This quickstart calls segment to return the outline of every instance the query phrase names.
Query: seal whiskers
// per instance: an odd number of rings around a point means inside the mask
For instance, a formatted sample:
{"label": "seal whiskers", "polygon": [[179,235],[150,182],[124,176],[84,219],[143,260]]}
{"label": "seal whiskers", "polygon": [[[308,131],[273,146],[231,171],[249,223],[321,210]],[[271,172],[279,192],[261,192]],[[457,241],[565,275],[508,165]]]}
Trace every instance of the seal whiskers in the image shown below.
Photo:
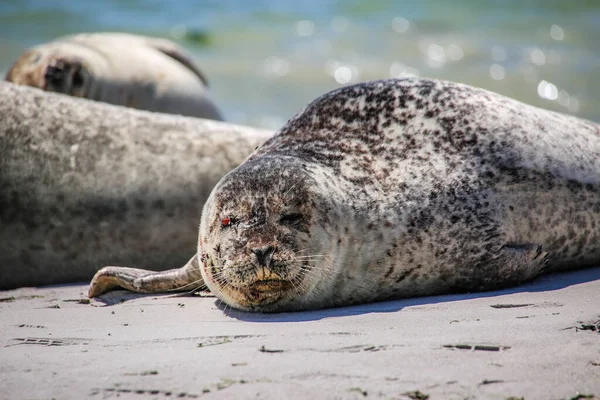
{"label": "seal whiskers", "polygon": [[[204,284],[203,280],[199,279],[188,283],[183,286],[174,289],[168,290],[171,291],[176,292],[180,292],[185,291],[191,294],[207,287]],[[189,287],[194,287],[190,290]]]}

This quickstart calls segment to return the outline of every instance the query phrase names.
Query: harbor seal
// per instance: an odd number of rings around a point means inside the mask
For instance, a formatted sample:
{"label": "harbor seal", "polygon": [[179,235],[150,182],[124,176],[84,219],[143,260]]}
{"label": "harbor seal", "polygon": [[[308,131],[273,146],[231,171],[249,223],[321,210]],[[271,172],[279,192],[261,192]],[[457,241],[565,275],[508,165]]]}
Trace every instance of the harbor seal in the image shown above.
{"label": "harbor seal", "polygon": [[183,268],[162,274],[110,266],[98,272],[90,285],[90,297],[119,286],[142,292],[175,289],[184,283],[203,282],[220,300],[237,309],[266,312],[318,309],[394,298],[469,291],[485,291],[518,284],[544,272],[580,268],[600,263],[600,136],[598,124],[523,104],[485,90],[455,83],[425,79],[381,80],[342,88],[314,100],[244,162],[220,180],[204,206],[200,224],[197,255]]}
{"label": "harbor seal", "polygon": [[55,94],[0,81],[0,290],[26,286],[54,284],[89,280],[100,266],[112,262],[144,266],[150,269],[181,266],[197,250],[197,225],[204,202],[219,179],[242,162],[256,147],[271,136],[272,132],[220,122],[136,110]]}
{"label": "harbor seal", "polygon": [[169,40],[122,33],[84,33],[57,38],[51,42],[36,46],[24,52],[7,73],[6,80],[18,84],[35,87],[48,91],[145,110],[219,120],[223,119],[207,90],[207,80],[186,51]]}

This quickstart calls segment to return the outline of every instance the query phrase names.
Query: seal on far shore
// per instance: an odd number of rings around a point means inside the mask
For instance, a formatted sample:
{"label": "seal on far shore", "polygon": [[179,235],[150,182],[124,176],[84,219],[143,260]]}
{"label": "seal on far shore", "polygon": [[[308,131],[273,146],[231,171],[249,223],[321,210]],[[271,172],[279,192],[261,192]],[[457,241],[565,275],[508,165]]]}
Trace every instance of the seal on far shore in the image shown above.
{"label": "seal on far shore", "polygon": [[238,309],[266,312],[315,309],[387,299],[455,292],[491,290],[518,284],[544,272],[580,268],[600,263],[600,129],[595,123],[529,106],[484,90],[449,82],[421,79],[381,80],[342,88],[314,100],[242,164],[219,181],[203,208],[197,254],[183,269],[159,273],[108,266],[97,273],[90,286],[90,298],[118,286],[141,292],[172,290],[194,282],[205,285],[223,302]]}
{"label": "seal on far shore", "polygon": [[209,96],[207,80],[186,51],[169,40],[122,33],[105,33],[87,33],[65,36],[27,50],[15,63],[7,73],[6,80],[17,84],[35,87],[45,90],[144,110],[221,120],[221,114]]}

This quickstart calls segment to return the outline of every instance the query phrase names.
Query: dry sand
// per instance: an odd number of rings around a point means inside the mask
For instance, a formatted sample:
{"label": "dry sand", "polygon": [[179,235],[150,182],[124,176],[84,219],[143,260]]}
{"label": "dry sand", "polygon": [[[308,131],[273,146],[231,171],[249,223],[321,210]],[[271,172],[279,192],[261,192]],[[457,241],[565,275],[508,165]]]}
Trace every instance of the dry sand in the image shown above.
{"label": "dry sand", "polygon": [[485,293],[428,297],[301,313],[273,314],[252,314],[221,308],[214,297],[142,296],[115,291],[103,300],[87,302],[85,284],[0,291],[0,398],[7,399],[167,399],[171,398],[242,399],[353,399],[505,399],[583,399],[582,395],[600,395],[600,267],[566,274],[549,275],[517,288]]}

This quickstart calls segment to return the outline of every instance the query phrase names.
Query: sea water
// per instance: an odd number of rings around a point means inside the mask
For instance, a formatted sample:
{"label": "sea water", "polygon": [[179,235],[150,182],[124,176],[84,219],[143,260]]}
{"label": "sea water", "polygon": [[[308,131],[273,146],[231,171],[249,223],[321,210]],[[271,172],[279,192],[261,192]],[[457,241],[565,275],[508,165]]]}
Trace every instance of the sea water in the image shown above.
{"label": "sea water", "polygon": [[489,89],[537,106],[600,121],[600,0],[538,0],[456,0],[452,1],[332,0],[180,0],[171,2],[162,0],[0,0],[0,74],[4,74],[20,53],[28,47],[66,34],[97,31],[122,31],[169,38],[184,46],[193,56],[209,80],[212,94],[229,121],[272,129],[276,129],[313,99],[334,88],[363,81],[390,77],[421,76],[457,81]]}

